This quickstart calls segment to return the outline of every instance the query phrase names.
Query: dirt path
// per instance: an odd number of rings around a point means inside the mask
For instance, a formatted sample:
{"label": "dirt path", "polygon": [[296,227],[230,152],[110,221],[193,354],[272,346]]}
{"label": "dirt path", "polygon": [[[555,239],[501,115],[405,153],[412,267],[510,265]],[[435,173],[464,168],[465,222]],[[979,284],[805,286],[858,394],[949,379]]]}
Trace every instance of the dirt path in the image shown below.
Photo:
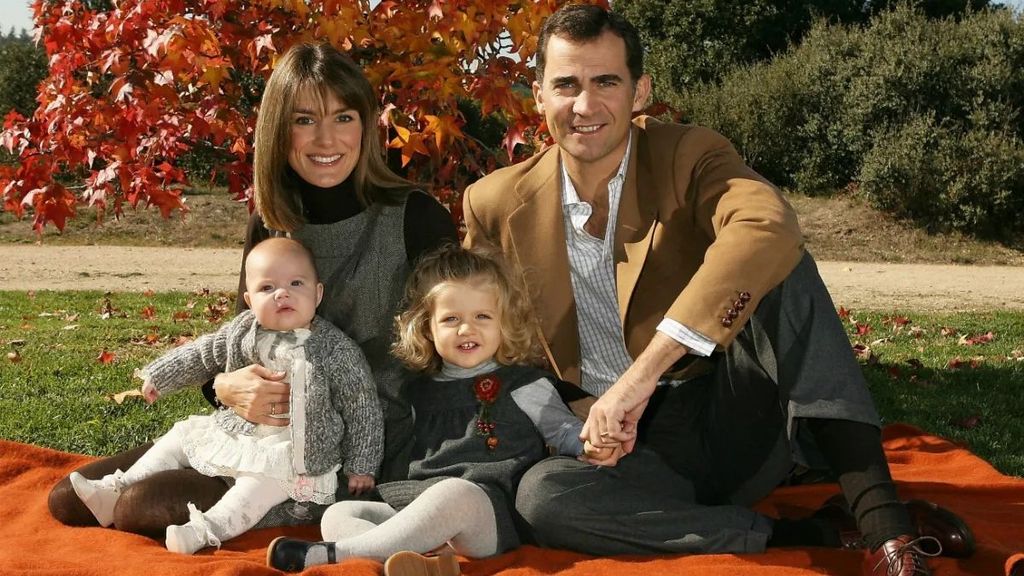
{"label": "dirt path", "polygon": [[[231,290],[236,288],[241,251],[235,249],[173,248],[155,248],[104,246],[0,245],[0,290],[52,290],[91,289],[117,291],[191,289]],[[819,269],[837,304],[850,308],[943,310],[1024,309],[1024,267],[820,262]]]}

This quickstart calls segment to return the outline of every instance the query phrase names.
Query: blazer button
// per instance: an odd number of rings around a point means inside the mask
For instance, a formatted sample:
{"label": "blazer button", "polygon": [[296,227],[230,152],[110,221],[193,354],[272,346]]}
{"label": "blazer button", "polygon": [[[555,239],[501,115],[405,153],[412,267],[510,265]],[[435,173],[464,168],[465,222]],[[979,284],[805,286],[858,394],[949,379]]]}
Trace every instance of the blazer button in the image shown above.
{"label": "blazer button", "polygon": [[731,318],[727,317],[723,317],[721,320],[721,324],[725,327],[729,328],[733,324],[733,320]]}
{"label": "blazer button", "polygon": [[738,317],[738,313],[736,310],[729,308],[726,312],[726,317],[730,319],[731,320],[735,319]]}
{"label": "blazer button", "polygon": [[751,296],[749,292],[744,291],[739,293],[739,299],[744,302],[748,302],[751,298]]}
{"label": "blazer button", "polygon": [[733,308],[736,310],[741,311],[745,309],[745,301],[741,300],[736,300],[733,304]]}

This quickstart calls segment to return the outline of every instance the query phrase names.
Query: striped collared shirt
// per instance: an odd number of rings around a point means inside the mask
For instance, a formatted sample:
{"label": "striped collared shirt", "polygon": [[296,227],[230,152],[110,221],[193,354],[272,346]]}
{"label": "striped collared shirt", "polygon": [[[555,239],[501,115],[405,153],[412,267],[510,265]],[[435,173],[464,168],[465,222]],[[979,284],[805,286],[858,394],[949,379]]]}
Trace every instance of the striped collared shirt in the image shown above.
{"label": "striped collared shirt", "polygon": [[[563,164],[561,168],[563,215],[572,287],[576,305],[581,357],[582,388],[595,396],[600,396],[617,381],[631,364],[632,360],[625,346],[618,306],[614,258],[614,239],[618,213],[632,141],[631,136],[623,159],[614,177],[608,183],[608,220],[603,239],[592,236],[583,228],[594,210],[590,204],[581,200]],[[694,353],[704,356],[709,355],[715,346],[713,341],[673,320],[665,317],[657,329],[688,347]]]}

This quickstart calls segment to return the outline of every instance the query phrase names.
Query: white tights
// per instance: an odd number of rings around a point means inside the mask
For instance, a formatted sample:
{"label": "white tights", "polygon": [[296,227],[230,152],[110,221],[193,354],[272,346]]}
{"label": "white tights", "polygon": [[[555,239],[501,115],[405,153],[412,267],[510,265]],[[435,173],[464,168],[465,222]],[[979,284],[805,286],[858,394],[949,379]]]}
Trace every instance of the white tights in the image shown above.
{"label": "white tights", "polygon": [[497,553],[497,527],[492,503],[482,488],[472,482],[456,478],[449,478],[432,485],[404,509],[397,511],[383,502],[345,501],[334,504],[325,513],[321,522],[323,540],[334,541],[337,557],[364,557],[383,561],[396,552],[407,550],[422,553],[430,552],[449,542],[458,554],[472,558],[486,557]]}
{"label": "white tights", "polygon": [[[239,536],[253,527],[271,508],[287,500],[289,496],[276,480],[254,475],[239,475],[235,483],[214,506],[205,512],[199,512],[190,505],[191,517],[187,524],[195,527],[211,546],[219,546],[221,542]],[[162,471],[187,468],[189,464],[183,449],[180,435],[175,427],[162,437],[127,470],[122,474],[109,475],[103,479],[103,483],[116,485],[120,489]]]}

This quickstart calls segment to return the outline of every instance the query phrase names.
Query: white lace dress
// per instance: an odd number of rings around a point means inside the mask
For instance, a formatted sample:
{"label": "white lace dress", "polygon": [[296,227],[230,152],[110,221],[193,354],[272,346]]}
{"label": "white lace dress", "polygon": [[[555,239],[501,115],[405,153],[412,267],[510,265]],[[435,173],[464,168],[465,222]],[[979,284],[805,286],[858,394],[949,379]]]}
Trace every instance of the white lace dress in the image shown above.
{"label": "white lace dress", "polygon": [[[207,476],[237,477],[241,475],[256,475],[275,479],[291,498],[299,502],[334,503],[340,464],[323,474],[312,476],[297,473],[290,426],[257,425],[251,435],[229,432],[222,428],[211,415],[194,415],[174,425],[182,439],[182,449],[192,468]],[[267,368],[290,373],[286,380],[291,383],[291,406],[305,406],[298,396],[304,394],[310,365],[306,358],[305,343],[311,332],[305,329],[282,332],[259,329],[256,336],[256,348],[260,363]],[[291,415],[279,415],[285,419]]]}

